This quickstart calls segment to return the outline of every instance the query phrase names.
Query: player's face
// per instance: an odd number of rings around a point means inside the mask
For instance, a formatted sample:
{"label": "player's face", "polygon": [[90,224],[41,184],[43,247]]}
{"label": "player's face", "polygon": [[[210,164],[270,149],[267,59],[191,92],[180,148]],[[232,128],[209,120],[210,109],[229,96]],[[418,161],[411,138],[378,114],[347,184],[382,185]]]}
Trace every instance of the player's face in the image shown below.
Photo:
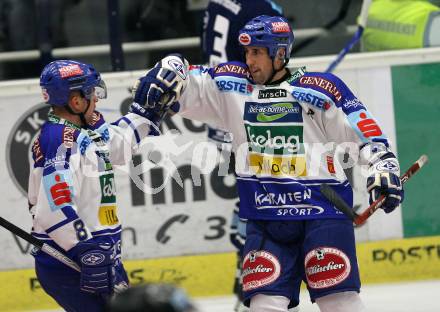
{"label": "player's face", "polygon": [[[88,123],[90,123],[92,120],[94,110],[95,112],[96,106],[97,101],[98,103],[98,98],[95,93],[93,90],[90,101],[90,105],[84,115],[87,122]],[[88,102],[86,98],[83,98],[85,106],[84,105],[84,109],[86,108],[88,104],[87,102]]]}
{"label": "player's face", "polygon": [[267,48],[263,47],[244,47],[245,53],[246,63],[248,66],[253,79],[257,84],[263,84],[272,76],[273,70],[272,60],[269,55]]}

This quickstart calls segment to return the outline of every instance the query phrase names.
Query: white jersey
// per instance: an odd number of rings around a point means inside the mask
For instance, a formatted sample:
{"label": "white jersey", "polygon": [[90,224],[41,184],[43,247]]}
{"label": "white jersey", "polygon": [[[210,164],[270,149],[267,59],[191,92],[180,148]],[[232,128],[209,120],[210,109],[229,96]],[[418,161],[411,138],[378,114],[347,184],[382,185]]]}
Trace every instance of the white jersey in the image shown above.
{"label": "white jersey", "polygon": [[118,218],[116,203],[116,189],[113,172],[113,165],[122,165],[130,161],[133,151],[142,138],[148,135],[150,128],[148,119],[132,113],[127,114],[113,124],[107,124],[100,113],[95,112],[93,121],[88,129],[82,129],[65,120],[49,113],[49,120],[43,125],[41,132],[32,149],[34,162],[30,175],[28,195],[30,210],[33,217],[33,229],[32,234],[45,242],[68,251],[79,242],[95,236],[111,236],[117,244],[120,239],[121,225]]}
{"label": "white jersey", "polygon": [[[277,85],[257,85],[251,81],[246,65],[238,62],[228,62],[213,68],[198,66],[190,66],[188,72],[188,83],[180,101],[181,107],[179,114],[186,118],[198,120],[231,132],[233,137],[233,149],[236,155],[236,170],[240,201],[240,217],[249,219],[288,220],[323,218],[345,218],[320,194],[319,187],[322,183],[330,184],[351,206],[352,202],[352,190],[340,164],[334,157],[338,146],[343,150],[351,147],[351,153],[356,156],[362,147],[374,144],[377,152],[388,148],[388,141],[378,124],[365,107],[339,78],[330,73],[309,73],[299,70]],[[374,156],[370,154],[366,160]]]}

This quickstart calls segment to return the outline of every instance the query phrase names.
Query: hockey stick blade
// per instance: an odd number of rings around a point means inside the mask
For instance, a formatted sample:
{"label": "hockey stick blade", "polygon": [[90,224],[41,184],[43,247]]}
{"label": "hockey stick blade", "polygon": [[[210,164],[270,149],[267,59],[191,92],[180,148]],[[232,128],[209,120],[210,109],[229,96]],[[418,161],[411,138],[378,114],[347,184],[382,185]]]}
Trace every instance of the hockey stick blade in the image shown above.
{"label": "hockey stick blade", "polygon": [[[359,214],[355,213],[348,205],[329,185],[323,184],[320,189],[322,194],[339,210],[352,220],[357,226],[364,224],[369,217],[378,209],[379,209],[385,200],[386,196],[382,195],[367,208],[363,213]],[[406,183],[409,179],[425,165],[428,161],[428,155],[423,155],[419,157],[419,158],[400,178],[402,184]]]}
{"label": "hockey stick blade", "polygon": [[15,225],[0,216],[0,225],[11,232],[44,252],[50,256],[58,260],[64,264],[77,271],[80,272],[80,268],[77,263],[76,263],[65,255],[56,249],[36,238]]}

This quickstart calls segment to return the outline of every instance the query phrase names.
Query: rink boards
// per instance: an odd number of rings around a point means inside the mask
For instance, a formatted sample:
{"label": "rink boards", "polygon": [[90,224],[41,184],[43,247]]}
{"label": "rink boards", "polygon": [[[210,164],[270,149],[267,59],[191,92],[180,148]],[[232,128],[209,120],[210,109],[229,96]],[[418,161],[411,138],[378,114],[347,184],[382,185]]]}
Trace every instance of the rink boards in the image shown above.
{"label": "rink boards", "polygon": [[[192,296],[197,297],[230,295],[232,291],[232,285],[235,273],[235,253],[216,254],[175,257],[145,260],[129,260],[124,262],[132,285],[147,282],[168,282],[181,286]],[[433,279],[440,279],[440,236],[433,237],[415,238],[400,240],[388,240],[373,242],[359,243],[357,251],[362,284],[394,282]],[[34,271],[30,269],[4,272],[0,273],[0,283],[2,289],[0,293],[1,311],[54,309],[58,306],[44,293],[35,277]]]}
{"label": "rink boards", "polygon": [[[123,223],[123,251],[133,284],[143,281],[166,281],[178,283],[195,296],[209,296],[230,294],[234,275],[235,257],[230,243],[228,226],[236,199],[234,178],[227,172],[226,155],[219,153],[214,145],[206,143],[206,125],[176,117],[166,120],[163,128],[165,135],[146,145],[140,154],[136,155],[132,166],[121,168],[116,172],[118,196],[119,216]],[[440,170],[440,152],[437,146],[440,130],[438,126],[439,106],[436,98],[440,92],[440,49],[427,49],[418,51],[400,51],[351,55],[341,65],[337,73],[369,109],[389,136],[403,168],[407,167],[423,153],[429,154],[430,162],[405,188],[406,199],[403,208],[387,216],[380,210],[363,227],[356,229],[356,238],[359,243],[358,253],[364,282],[380,282],[432,278],[440,278],[438,272],[440,221],[438,216],[437,175]],[[31,219],[27,210],[26,190],[30,146],[44,120],[48,107],[42,103],[37,79],[0,83],[0,128],[1,132],[0,161],[0,188],[3,203],[0,215],[26,230],[31,228]],[[0,302],[6,310],[39,309],[51,306],[34,277],[30,245],[0,228],[0,247],[2,254],[0,265]],[[97,104],[107,120],[112,121],[126,111],[131,98],[128,89],[141,72],[104,74],[110,98]],[[368,204],[365,192],[365,181],[354,168],[353,172],[355,197],[355,206],[365,209]],[[323,70],[333,57],[292,59],[292,66],[309,65],[307,71]],[[175,170],[183,180],[183,189],[168,172]],[[158,166],[148,160],[152,152],[164,163]],[[180,134],[174,134],[170,129],[177,129]]]}

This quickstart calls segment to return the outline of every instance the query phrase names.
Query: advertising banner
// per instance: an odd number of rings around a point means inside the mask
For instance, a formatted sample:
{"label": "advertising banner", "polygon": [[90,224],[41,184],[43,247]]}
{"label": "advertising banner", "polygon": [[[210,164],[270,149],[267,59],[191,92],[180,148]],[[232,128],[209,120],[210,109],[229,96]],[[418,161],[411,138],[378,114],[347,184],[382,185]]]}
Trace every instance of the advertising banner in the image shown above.
{"label": "advertising banner", "polygon": [[[219,151],[214,144],[207,141],[206,125],[174,116],[165,120],[162,128],[164,135],[146,140],[129,165],[116,170],[117,197],[119,214],[123,224],[123,254],[126,259],[141,259],[183,255],[228,252],[235,250],[229,241],[229,226],[233,209],[237,200],[234,176],[230,169],[228,150]],[[0,183],[4,204],[0,210],[2,216],[27,231],[31,230],[31,218],[29,214],[26,195],[29,168],[30,148],[46,118],[49,107],[42,102],[37,80],[0,85],[0,111],[3,117],[0,123],[2,141],[7,143],[0,146],[0,173],[3,178]],[[371,111],[393,142],[395,142],[394,119],[390,67],[384,67],[341,70],[338,74]],[[108,99],[98,101],[97,107],[104,115],[108,122],[114,121],[127,112],[131,101],[129,89],[141,72],[103,75],[108,87]],[[358,241],[402,237],[400,211],[385,217],[383,213],[379,213],[366,225],[356,231]],[[32,267],[31,246],[3,229],[0,236],[0,243],[7,256],[0,263],[0,270]],[[347,171],[355,192],[355,209],[364,210],[368,205],[365,190],[365,179],[355,167]],[[388,231],[378,231],[385,226]]]}

